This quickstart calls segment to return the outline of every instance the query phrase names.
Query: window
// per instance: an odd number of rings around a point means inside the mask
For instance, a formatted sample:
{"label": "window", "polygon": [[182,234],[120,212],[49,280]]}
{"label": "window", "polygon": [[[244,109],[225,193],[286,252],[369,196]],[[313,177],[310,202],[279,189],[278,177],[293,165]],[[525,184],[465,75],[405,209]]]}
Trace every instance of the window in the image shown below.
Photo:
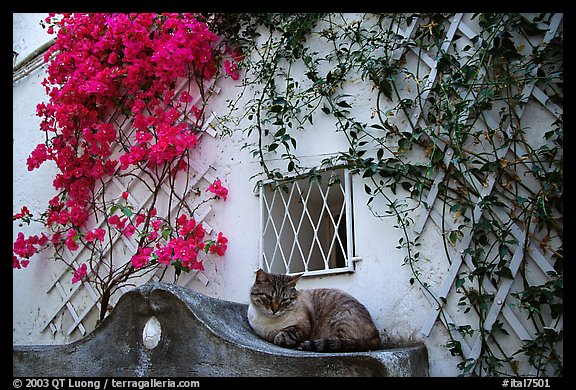
{"label": "window", "polygon": [[295,178],[280,182],[262,182],[260,188],[261,218],[261,268],[269,272],[277,273],[315,275],[353,271],[354,249],[350,173],[343,169],[334,169],[321,172],[317,178]]}

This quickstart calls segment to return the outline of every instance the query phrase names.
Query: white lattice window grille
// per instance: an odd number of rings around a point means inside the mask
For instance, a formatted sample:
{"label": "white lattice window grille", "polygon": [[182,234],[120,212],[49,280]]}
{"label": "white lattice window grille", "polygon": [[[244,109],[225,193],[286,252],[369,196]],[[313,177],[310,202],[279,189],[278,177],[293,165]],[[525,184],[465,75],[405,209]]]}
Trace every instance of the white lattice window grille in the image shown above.
{"label": "white lattice window grille", "polygon": [[306,276],[321,275],[354,271],[354,261],[360,260],[354,256],[354,247],[351,178],[350,172],[344,169],[331,169],[320,173],[315,177],[292,178],[281,182],[275,181],[261,182],[260,189],[261,220],[260,267],[269,272],[287,274],[297,274],[302,273]]}

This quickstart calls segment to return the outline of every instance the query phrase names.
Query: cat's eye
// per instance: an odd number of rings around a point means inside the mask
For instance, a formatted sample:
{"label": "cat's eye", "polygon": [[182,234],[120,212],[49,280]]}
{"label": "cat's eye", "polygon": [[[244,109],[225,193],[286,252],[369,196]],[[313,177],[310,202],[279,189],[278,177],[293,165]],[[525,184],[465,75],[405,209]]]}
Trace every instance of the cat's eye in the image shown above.
{"label": "cat's eye", "polygon": [[269,295],[265,293],[258,293],[257,295],[261,300],[266,301],[271,301],[272,299],[273,298]]}

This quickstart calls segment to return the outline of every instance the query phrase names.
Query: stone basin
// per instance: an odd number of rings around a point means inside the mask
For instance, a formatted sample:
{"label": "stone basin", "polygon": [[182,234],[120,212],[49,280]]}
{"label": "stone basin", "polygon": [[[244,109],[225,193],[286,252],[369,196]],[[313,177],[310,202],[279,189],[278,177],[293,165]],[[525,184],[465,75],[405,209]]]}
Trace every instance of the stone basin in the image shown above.
{"label": "stone basin", "polygon": [[393,377],[428,376],[427,350],[421,344],[363,352],[324,353],[285,349],[261,339],[251,330],[246,317],[247,305],[209,297],[188,288],[166,283],[154,283],[141,286],[124,294],[108,317],[91,333],[82,339],[66,345],[13,346],[13,376],[118,377],[187,377],[324,376],[386,376]]}

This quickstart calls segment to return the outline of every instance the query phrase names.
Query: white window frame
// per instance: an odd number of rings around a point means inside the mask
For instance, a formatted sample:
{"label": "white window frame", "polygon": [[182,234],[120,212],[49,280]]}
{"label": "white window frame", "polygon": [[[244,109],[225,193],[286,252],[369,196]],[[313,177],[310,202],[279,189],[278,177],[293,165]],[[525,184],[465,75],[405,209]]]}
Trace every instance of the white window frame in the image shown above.
{"label": "white window frame", "polygon": [[[343,195],[343,201],[344,211],[338,203],[335,208],[329,204],[330,196],[328,181],[323,179],[320,185],[317,180],[309,182],[309,176],[305,175],[292,177],[281,181],[269,180],[259,182],[260,220],[260,236],[259,245],[260,267],[268,272],[292,274],[301,274],[305,277],[354,272],[355,268],[354,263],[362,258],[355,256],[352,184],[352,173],[343,167],[331,167],[317,172],[324,175],[341,174],[344,180],[332,185],[339,185]],[[331,267],[330,263],[338,251],[342,252],[343,247],[337,248],[339,241],[343,244],[342,237],[335,236],[336,228],[343,222],[341,213],[345,215],[346,236],[345,240],[344,267]],[[313,231],[312,245],[305,254],[297,238],[305,218]],[[313,189],[319,192],[322,202],[318,222],[315,226],[308,210],[310,197],[310,193]],[[309,269],[312,252],[315,246],[320,252],[324,265],[323,269]],[[302,206],[302,211],[298,217],[293,219],[290,215],[290,206],[295,198]],[[280,243],[281,237],[294,240],[289,251],[285,254]],[[328,227],[322,232],[325,237],[319,237],[320,219],[329,217]],[[276,210],[282,214],[281,221],[277,227],[272,214]],[[272,230],[275,242],[271,243],[264,235]],[[272,245],[273,249],[272,258],[267,258],[266,252],[270,250]],[[288,195],[280,188],[283,184],[289,187]],[[297,264],[298,268],[292,264],[293,257],[298,257]],[[328,245],[327,254],[321,247]],[[291,256],[297,251],[298,256]]]}

